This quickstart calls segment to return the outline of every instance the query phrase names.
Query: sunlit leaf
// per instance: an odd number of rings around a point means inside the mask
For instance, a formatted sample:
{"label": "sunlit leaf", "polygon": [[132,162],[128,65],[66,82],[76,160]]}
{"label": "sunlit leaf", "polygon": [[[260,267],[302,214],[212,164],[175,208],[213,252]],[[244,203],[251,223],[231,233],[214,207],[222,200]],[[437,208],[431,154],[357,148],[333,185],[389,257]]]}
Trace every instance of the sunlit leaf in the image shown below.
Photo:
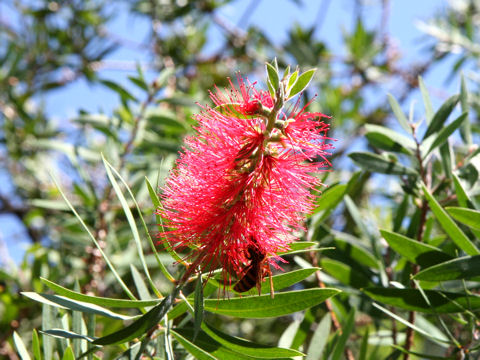
{"label": "sunlit leaf", "polygon": [[480,230],[480,211],[466,208],[458,207],[447,207],[445,210],[453,217],[457,220],[475,229]]}
{"label": "sunlit leaf", "polygon": [[329,288],[323,288],[321,289],[311,289],[279,293],[275,294],[275,298],[271,299],[270,295],[252,296],[239,298],[214,300],[210,299],[205,300],[205,310],[213,313],[244,318],[264,318],[282,316],[306,309],[312,306],[317,305],[340,292],[340,290]]}
{"label": "sunlit leaf", "polygon": [[442,208],[435,198],[430,193],[424,184],[422,182],[421,186],[425,196],[434,214],[441,226],[450,237],[455,244],[461,249],[470,255],[475,255],[480,254],[480,252],[478,249],[448,215],[446,211]]}

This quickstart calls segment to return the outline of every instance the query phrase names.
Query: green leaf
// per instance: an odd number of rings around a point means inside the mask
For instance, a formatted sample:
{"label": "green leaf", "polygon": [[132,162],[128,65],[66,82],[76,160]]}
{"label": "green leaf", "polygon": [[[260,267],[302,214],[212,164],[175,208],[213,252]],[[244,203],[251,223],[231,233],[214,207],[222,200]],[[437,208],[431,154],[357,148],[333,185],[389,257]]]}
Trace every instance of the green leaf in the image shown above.
{"label": "green leaf", "polygon": [[475,229],[480,230],[480,211],[476,210],[469,209],[461,207],[447,207],[445,210],[454,218],[458,221],[471,227]]}
{"label": "green leaf", "polygon": [[358,360],[366,360],[368,346],[369,332],[369,328],[367,327],[364,334],[362,338]]}
{"label": "green leaf", "polygon": [[131,300],[119,299],[107,298],[91,296],[83,294],[70,290],[41,277],[40,280],[47,286],[58,294],[69,298],[73,300],[81,301],[87,303],[95,304],[108,307],[121,308],[139,308],[158,305],[161,300],[160,299],[148,300]]}
{"label": "green leaf", "polygon": [[[307,269],[300,269],[277,275],[273,276],[272,278],[274,289],[276,291],[284,289],[293,285],[305,279],[309,276],[321,269],[317,268],[309,268]],[[262,293],[266,293],[266,292],[270,291],[270,282],[267,280],[262,283],[261,288]]]}
{"label": "green leaf", "polygon": [[412,239],[399,234],[384,230],[380,230],[381,235],[382,235],[393,250],[411,262],[419,265],[423,267],[428,267],[452,259],[452,257],[438,248]]}
{"label": "green leaf", "polygon": [[362,288],[367,286],[371,286],[374,284],[363,273],[349,266],[342,262],[326,258],[322,258],[320,264],[325,271],[332,276],[340,281],[344,284],[348,285],[355,288]]}
{"label": "green leaf", "polygon": [[200,332],[196,340],[193,342],[193,330],[185,328],[181,329],[177,328],[171,332],[179,343],[191,354],[197,359],[212,359],[233,360],[252,359],[252,357],[232,350],[223,346],[219,343],[215,341],[203,332]]}
{"label": "green leaf", "polygon": [[245,355],[257,358],[276,359],[285,357],[302,356],[303,354],[296,350],[277,347],[273,347],[252,342],[246,340],[238,337],[231,336],[220,331],[205,323],[202,325],[202,329],[212,338],[222,345],[232,350]]}
{"label": "green leaf", "polygon": [[443,281],[463,279],[469,279],[475,277],[480,276],[480,255],[471,257],[469,256],[457,258],[431,267],[421,271],[414,276],[413,278],[417,280],[434,281]]}
{"label": "green leaf", "polygon": [[197,280],[195,289],[194,306],[194,330],[193,340],[194,342],[200,330],[203,321],[204,313],[204,297],[203,293],[202,276],[200,271],[197,276]]}
{"label": "green leaf", "polygon": [[413,150],[416,146],[415,142],[411,139],[398,133],[398,132],[382,126],[370,124],[365,125],[366,132],[366,136],[370,143],[372,145],[381,149],[397,152],[401,152],[409,155],[413,154]]}
{"label": "green leaf", "polygon": [[115,278],[125,292],[132,300],[136,300],[136,299],[125,283],[121,278],[112,263],[99,244],[86,224],[75,209],[64,193],[55,177],[51,174],[50,174],[54,182],[62,197],[65,201],[73,213],[89,236],[92,241],[102,256],[109,268],[112,272]]}
{"label": "green leaf", "polygon": [[290,89],[293,85],[297,79],[299,72],[297,69],[294,73],[292,73],[290,77],[288,83],[288,87],[286,88]]}
{"label": "green leaf", "polygon": [[318,325],[314,332],[312,337],[308,348],[306,360],[320,360],[324,350],[325,346],[327,343],[330,332],[331,324],[331,315],[327,312]]}
{"label": "green leaf", "polygon": [[124,88],[120,85],[112,81],[108,80],[100,80],[101,83],[109,88],[118,94],[122,99],[123,100],[131,100],[135,102],[138,100],[132,95]]}
{"label": "green leaf", "polygon": [[223,115],[239,119],[249,119],[258,118],[258,114],[245,114],[241,107],[243,105],[236,103],[229,103],[225,104],[222,104],[217,106],[212,110],[214,110]]}
{"label": "green leaf", "polygon": [[156,109],[151,109],[147,112],[145,116],[148,123],[156,124],[162,126],[166,128],[171,128],[179,131],[180,132],[184,132],[186,129],[185,123],[178,120],[176,115],[172,112],[164,109],[158,108],[154,108]]}
{"label": "green leaf", "polygon": [[434,341],[441,344],[445,343],[449,343],[448,339],[445,339],[445,336],[442,336],[442,338],[437,338],[431,334],[425,331],[421,328],[411,323],[394,313],[376,303],[371,304],[376,308],[380,310],[388,315],[394,319],[414,330],[426,337],[433,340]]}
{"label": "green leaf", "polygon": [[[42,329],[49,329],[53,327],[54,322],[53,307],[45,304],[42,304]],[[53,359],[53,342],[51,338],[47,336],[42,336],[42,340],[43,350],[44,359]]]}
{"label": "green leaf", "polygon": [[133,280],[138,294],[140,299],[143,300],[148,300],[152,298],[144,281],[141,275],[137,269],[133,264],[130,264],[130,268]]}
{"label": "green leaf", "polygon": [[113,318],[113,319],[128,320],[134,318],[134,317],[124,315],[116,313],[97,305],[89,303],[82,302],[77,300],[73,300],[66,297],[55,295],[35,293],[36,292],[21,292],[21,294],[33,300],[37,301],[41,303],[60,308],[83,312]]}
{"label": "green leaf", "polygon": [[331,288],[323,288],[321,289],[311,289],[279,293],[275,294],[275,298],[271,300],[270,295],[252,296],[239,298],[218,300],[210,299],[205,300],[205,310],[213,313],[243,318],[261,318],[276,317],[286,315],[312,307],[321,303],[332,296],[342,291]]}
{"label": "green leaf", "polygon": [[45,334],[54,337],[68,339],[74,339],[85,340],[89,342],[93,342],[96,338],[80,334],[62,329],[48,329],[50,330],[41,331],[42,334]]}
{"label": "green leaf", "polygon": [[399,350],[405,354],[413,355],[414,356],[418,358],[432,360],[453,360],[458,358],[457,355],[447,356],[448,357],[442,356],[435,356],[430,354],[426,354],[408,350],[405,349],[400,346],[396,345],[392,345],[394,348]]}
{"label": "green leaf", "polygon": [[418,78],[419,86],[422,96],[425,109],[425,113],[427,122],[427,124],[430,124],[433,118],[434,113],[429,94],[424,83],[423,79],[420,75]]}
{"label": "green leaf", "polygon": [[339,232],[333,232],[334,238],[334,243],[335,249],[340,250],[346,256],[354,260],[360,264],[364,265],[371,268],[378,269],[379,264],[375,257],[371,252],[361,245],[360,240],[343,233]]}
{"label": "green leaf", "polygon": [[64,354],[63,355],[62,360],[75,360],[75,356],[73,351],[71,347],[72,346],[68,346],[65,350]]}
{"label": "green leaf", "polygon": [[[116,176],[121,179],[132,198],[135,199],[126,183],[120,175],[104,157],[102,153],[102,158],[104,166],[111,184],[120,202],[133,236],[137,250],[138,257],[142,265],[144,272],[153,291],[157,296],[161,296],[152,279],[151,278],[144,256],[142,244],[136,223],[129,205],[124,195],[124,193],[117,182],[112,172],[112,169],[114,171]],[[148,235],[148,229],[145,224],[146,231]],[[139,215],[141,216],[141,212],[139,211]],[[138,205],[136,204],[138,210]]]}
{"label": "green leaf", "polygon": [[304,90],[309,84],[313,77],[316,71],[316,69],[311,69],[301,74],[295,82],[293,86],[292,86],[288,95],[289,99],[293,97]]}
{"label": "green leaf", "polygon": [[397,161],[389,160],[382,156],[367,152],[353,152],[348,155],[354,162],[365,170],[374,172],[387,174],[391,175],[395,174],[400,175],[417,175],[417,172],[413,169],[405,166],[401,164]]}
{"label": "green leaf", "polygon": [[292,252],[297,251],[303,250],[316,245],[319,244],[316,242],[302,241],[298,241],[289,244],[290,248],[290,250],[285,252],[279,252],[279,255],[282,256]]}
{"label": "green leaf", "polygon": [[153,327],[156,326],[165,315],[173,303],[180,289],[177,287],[167,296],[163,299],[161,303],[152,308],[152,309],[128,326],[118,331],[103,337],[96,339],[93,343],[97,345],[107,345],[127,342],[140,337],[147,332]]}
{"label": "green leaf", "polygon": [[64,211],[68,211],[69,207],[66,205],[64,201],[59,200],[37,199],[33,199],[29,201],[29,204],[34,207],[37,207],[46,209]]}
{"label": "green leaf", "polygon": [[352,331],[354,326],[355,316],[355,307],[352,307],[345,322],[342,327],[342,333],[339,339],[335,345],[334,351],[329,360],[339,360],[341,357],[345,349],[345,346]]}
{"label": "green leaf", "polygon": [[130,76],[128,76],[128,79],[137,86],[142,89],[146,91],[149,91],[148,85],[146,84],[144,80],[138,77]]}
{"label": "green leaf", "polygon": [[195,359],[204,360],[216,360],[216,358],[192,342],[188,340],[184,337],[177,331],[172,330],[171,332],[177,340],[190,354],[194,356]]}
{"label": "green leaf", "polygon": [[[172,320],[178,317],[187,312],[190,305],[185,303],[186,302],[181,302],[168,312],[168,320]],[[216,281],[210,278],[207,283],[204,287],[203,291],[204,295],[204,298],[214,293],[220,286],[223,290],[223,285],[219,285]],[[187,298],[190,300],[194,301],[194,293],[190,293]]]}
{"label": "green leaf", "polygon": [[315,214],[321,211],[326,211],[335,208],[341,201],[345,193],[347,188],[347,184],[338,184],[333,186],[326,189],[318,198],[316,203],[316,207],[313,214]]}
{"label": "green leaf", "polygon": [[279,88],[279,76],[277,71],[275,68],[275,67],[268,63],[266,63],[266,68],[268,80],[269,80],[272,86],[275,91]]}
{"label": "green leaf", "polygon": [[[461,183],[459,178],[457,174],[456,173],[452,173],[452,177],[458,202],[461,207],[468,207],[472,202]],[[448,212],[448,210],[450,208],[446,208]],[[453,216],[455,215],[449,214]]]}
{"label": "green leaf", "polygon": [[[149,178],[145,178],[146,183],[149,194],[152,201],[156,209],[162,208],[162,206],[158,196],[148,179]],[[174,259],[179,263],[184,264],[184,262],[181,258],[170,245],[168,241],[160,241],[166,250],[170,255]],[[174,281],[174,278],[168,271],[160,260],[160,268],[162,272],[170,281]],[[157,223],[161,224],[162,232],[163,228],[162,220],[159,215],[156,215]]]}
{"label": "green leaf", "polygon": [[447,140],[450,135],[461,126],[464,121],[467,117],[469,113],[463,113],[455,120],[451,123],[445,127],[443,127],[434,139],[428,150],[425,154],[424,157],[425,157],[432,151],[437,147],[443,145]]}
{"label": "green leaf", "polygon": [[[72,316],[72,330],[77,333],[82,333],[83,331],[82,327],[83,323],[83,320],[82,313],[77,311],[73,311]],[[82,351],[82,348],[80,340],[76,339],[78,340],[73,340],[72,345],[73,345],[73,349],[75,349],[75,356],[78,357]],[[74,285],[75,290],[78,291],[80,290],[80,286],[78,281],[76,278]]]}
{"label": "green leaf", "polygon": [[443,103],[439,110],[435,114],[432,119],[432,120],[428,126],[423,139],[425,139],[442,128],[447,119],[452,112],[459,100],[459,95],[453,95]]}
{"label": "green leaf", "polygon": [[31,358],[27,350],[23,341],[16,331],[14,331],[13,334],[13,338],[15,346],[19,355],[22,360],[30,360]]}
{"label": "green leaf", "polygon": [[472,295],[467,295],[460,293],[444,292],[432,290],[423,290],[430,302],[431,306],[426,302],[419,289],[379,288],[367,288],[362,291],[374,300],[403,309],[411,311],[417,311],[427,313],[451,313],[462,312],[469,308],[472,312],[480,310],[480,296]]}
{"label": "green leaf", "polygon": [[390,94],[387,94],[390,105],[399,123],[404,130],[408,133],[412,133],[412,129],[408,121],[399,104],[395,98]]}
{"label": "green leaf", "polygon": [[[462,73],[461,76],[460,99],[462,112],[466,112],[468,117],[469,108],[468,91],[464,75]],[[472,137],[471,126],[470,121],[466,121],[462,124],[461,133],[462,137],[466,144],[470,146],[472,143]]]}
{"label": "green leaf", "polygon": [[450,237],[455,244],[469,255],[475,255],[480,254],[480,252],[477,248],[462,231],[448,215],[445,211],[436,200],[430,193],[424,184],[422,182],[421,186],[425,196],[435,216],[439,222],[441,226]]}
{"label": "green leaf", "polygon": [[41,360],[41,350],[40,343],[37,331],[36,329],[33,329],[32,334],[32,349],[33,355],[35,360]]}

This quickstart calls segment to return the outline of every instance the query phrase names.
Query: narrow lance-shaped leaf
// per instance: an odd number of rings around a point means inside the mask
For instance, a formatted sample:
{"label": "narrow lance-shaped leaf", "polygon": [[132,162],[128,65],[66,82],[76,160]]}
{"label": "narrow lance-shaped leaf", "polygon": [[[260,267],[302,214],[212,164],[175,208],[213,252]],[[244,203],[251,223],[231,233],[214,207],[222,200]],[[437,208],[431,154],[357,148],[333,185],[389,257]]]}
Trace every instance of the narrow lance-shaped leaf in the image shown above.
{"label": "narrow lance-shaped leaf", "polygon": [[392,249],[409,260],[411,262],[426,267],[434,265],[452,259],[452,257],[438,248],[409,238],[402,235],[385,230],[380,230],[380,232]]}
{"label": "narrow lance-shaped leaf", "polygon": [[132,213],[123,192],[120,187],[113,175],[112,170],[116,172],[115,173],[121,180],[126,186],[126,183],[117,171],[113,167],[105,158],[102,153],[102,158],[107,175],[114,190],[120,202],[128,223],[130,227],[137,250],[138,255],[144,271],[150,285],[155,294],[160,297],[161,295],[151,278],[147,265],[145,261],[142,244],[136,223]]}
{"label": "narrow lance-shaped leaf", "polygon": [[292,98],[293,97],[304,90],[309,84],[313,77],[316,71],[316,69],[312,69],[307,71],[300,75],[291,88],[289,93],[288,98]]}
{"label": "narrow lance-shaped leaf", "polygon": [[310,341],[310,344],[308,348],[306,360],[314,360],[321,359],[321,356],[327,343],[330,332],[331,324],[331,315],[327,312],[318,325]]}
{"label": "narrow lance-shaped leaf", "polygon": [[480,254],[480,252],[477,248],[457,225],[448,215],[444,209],[440,205],[436,200],[430,193],[424,184],[422,182],[421,186],[425,196],[435,216],[439,222],[441,226],[450,237],[455,244],[461,249],[470,255],[475,255]]}
{"label": "narrow lance-shaped leaf", "polygon": [[354,162],[365,170],[375,172],[392,175],[417,175],[417,172],[413,169],[405,166],[401,164],[397,161],[387,159],[379,155],[367,152],[354,152],[349,154],[349,156]]}
{"label": "narrow lance-shaped leaf", "polygon": [[449,116],[452,112],[459,100],[459,95],[454,95],[446,100],[440,108],[433,117],[431,122],[428,126],[423,139],[425,139],[442,128],[445,122]]}
{"label": "narrow lance-shaped leaf", "polygon": [[193,329],[184,328],[182,329],[176,328],[172,333],[176,340],[184,346],[187,351],[195,357],[195,359],[210,359],[210,357],[205,357],[205,355],[211,356],[215,359],[230,360],[248,360],[253,358],[240,352],[234,351],[217,342],[203,332],[200,332],[196,340],[193,342]]}
{"label": "narrow lance-shaped leaf", "polygon": [[216,358],[203,349],[187,339],[181,335],[180,335],[178,331],[173,331],[172,329],[172,333],[177,340],[189,353],[193,355],[195,359],[204,360],[216,360]]}
{"label": "narrow lance-shaped leaf", "polygon": [[100,82],[104,85],[108,87],[120,95],[122,99],[127,100],[137,101],[135,97],[132,95],[124,88],[120,85],[112,81],[108,80],[101,80]]}
{"label": "narrow lance-shaped leaf", "polygon": [[266,67],[268,80],[269,80],[275,91],[279,88],[279,76],[275,67],[268,63],[266,63]]}
{"label": "narrow lance-shaped leaf", "polygon": [[286,315],[309,308],[309,307],[317,305],[340,292],[340,290],[329,288],[321,289],[309,289],[297,291],[285,292],[276,294],[274,299],[270,299],[270,295],[253,296],[223,300],[209,299],[205,300],[205,310],[214,313],[244,318],[264,318],[281,316]]}
{"label": "narrow lance-shaped leaf", "polygon": [[54,283],[49,280],[44,278],[39,278],[43,283],[58,294],[66,297],[71,299],[93,304],[109,307],[124,308],[139,308],[157,305],[161,301],[160,299],[148,300],[130,300],[120,299],[106,298],[86,295],[78,292],[73,291]]}
{"label": "narrow lance-shaped leaf", "polygon": [[430,124],[433,118],[434,113],[429,94],[422,77],[420,75],[418,78],[419,86],[419,88],[421,92],[425,109],[425,113],[427,122],[427,124]]}
{"label": "narrow lance-shaped leaf", "polygon": [[371,304],[376,308],[380,310],[388,315],[394,319],[414,330],[424,336],[438,343],[443,343],[447,342],[448,344],[448,340],[436,338],[434,337],[430,334],[417,326],[411,323],[394,313],[376,303]]}
{"label": "narrow lance-shaped leaf", "polygon": [[424,290],[425,295],[429,298],[430,304],[427,303],[421,293],[419,289],[379,288],[367,288],[362,291],[373,299],[388,305],[411,311],[417,311],[427,313],[453,313],[462,312],[468,309],[472,311],[476,311],[480,310],[480,296],[472,295],[466,295],[462,293],[444,292],[432,290]]}
{"label": "narrow lance-shaped leaf", "polygon": [[168,311],[173,303],[180,289],[179,287],[176,287],[169,295],[162,300],[162,302],[154,307],[148,312],[128,326],[118,331],[103,337],[96,339],[93,343],[97,345],[107,345],[127,342],[140,337],[158,324]]}
{"label": "narrow lance-shaped leaf", "polygon": [[468,256],[454,259],[439,264],[423,270],[416,274],[413,278],[417,280],[432,281],[443,281],[463,279],[469,279],[475,277],[480,276],[480,255],[470,257]]}
{"label": "narrow lance-shaped leaf", "polygon": [[32,292],[21,292],[21,294],[31,299],[50,306],[77,311],[123,320],[128,320],[133,318],[133,317],[120,314],[113,312],[98,305],[87,303],[82,302],[77,300],[73,300],[62,296],[47,294],[43,294]]}
{"label": "narrow lance-shaped leaf", "polygon": [[326,190],[318,199],[316,209],[315,207],[314,213],[319,213],[317,212],[333,209],[340,203],[346,191],[347,185],[345,184],[338,184],[331,187]]}
{"label": "narrow lance-shaped leaf", "polygon": [[355,316],[355,307],[352,307],[342,327],[342,333],[338,341],[335,346],[333,353],[330,358],[332,360],[340,360],[341,357],[345,349],[345,346],[354,326]]}
{"label": "narrow lance-shaped leaf", "polygon": [[371,145],[385,150],[397,152],[401,152],[406,154],[411,155],[416,146],[414,141],[406,136],[402,135],[398,132],[385,127],[371,124],[366,124],[365,127],[366,131],[365,135]]}
{"label": "narrow lance-shaped leaf", "polygon": [[300,356],[304,354],[296,350],[277,347],[268,346],[248,341],[238,337],[234,337],[224,333],[205,323],[204,323],[201,328],[211,337],[219,343],[230,349],[246,355],[258,358],[265,358],[276,359],[286,357]]}
{"label": "narrow lance-shaped leaf", "polygon": [[451,123],[445,127],[443,127],[435,138],[430,147],[424,156],[425,157],[432,151],[437,147],[442,145],[447,141],[449,136],[456,130],[460,127],[469,114],[467,113],[463,113],[455,120]]}
{"label": "narrow lance-shaped leaf", "polygon": [[135,296],[131,292],[116,270],[112,263],[101,247],[96,239],[88,227],[75,209],[66,196],[57,181],[53,174],[50,174],[54,182],[62,197],[65,201],[78,220],[93,242],[105,261],[109,268],[112,272],[115,278],[121,286],[125,292],[132,300],[136,300]]}
{"label": "narrow lance-shaped leaf", "polygon": [[202,280],[202,275],[200,270],[197,275],[197,280],[195,289],[194,308],[194,332],[193,340],[194,342],[200,330],[203,321],[204,311],[204,300]]}
{"label": "narrow lance-shaped leaf", "polygon": [[396,99],[390,94],[388,94],[388,100],[396,118],[401,126],[407,133],[411,133],[412,129],[406,117]]}
{"label": "narrow lance-shaped leaf", "polygon": [[31,358],[29,354],[23,341],[16,331],[14,331],[13,334],[13,338],[15,346],[22,360],[30,360]]}
{"label": "narrow lance-shaped leaf", "polygon": [[[161,203],[148,178],[145,178],[146,183],[149,194],[154,205],[158,209],[162,207]],[[179,255],[175,251],[170,245],[168,241],[161,241],[161,242],[168,253],[178,262],[182,264],[186,264]],[[163,274],[171,281],[175,280],[165,267],[160,260],[157,261],[161,264],[160,268]],[[162,220],[158,214],[156,217],[157,221],[163,229]]]}
{"label": "narrow lance-shaped leaf", "polygon": [[[468,91],[464,75],[462,73],[461,77],[460,100],[462,112],[466,112],[468,117],[469,108]],[[470,120],[469,122],[468,120],[462,123],[461,133],[462,137],[468,146],[472,145],[472,136]]]}
{"label": "narrow lance-shaped leaf", "polygon": [[449,214],[457,220],[475,229],[480,230],[480,211],[466,208],[458,207],[447,207],[446,210]]}
{"label": "narrow lance-shaped leaf", "polygon": [[35,360],[41,360],[41,351],[40,342],[37,330],[35,329],[33,329],[32,334],[32,349],[34,357]]}

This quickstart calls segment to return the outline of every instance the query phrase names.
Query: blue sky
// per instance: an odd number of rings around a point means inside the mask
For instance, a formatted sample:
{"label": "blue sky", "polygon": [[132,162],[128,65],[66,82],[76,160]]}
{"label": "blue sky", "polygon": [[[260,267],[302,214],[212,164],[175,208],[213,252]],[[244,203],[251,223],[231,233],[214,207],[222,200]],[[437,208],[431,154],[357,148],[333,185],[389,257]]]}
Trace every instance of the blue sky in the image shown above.
{"label": "blue sky", "polygon": [[[249,18],[249,23],[239,23],[240,18],[251,1],[238,0],[220,10],[219,15],[228,22],[235,24],[244,29],[251,24],[263,29],[274,43],[281,43],[287,36],[288,31],[296,22],[305,25],[312,25],[320,18],[324,22],[315,35],[324,40],[335,53],[341,55],[345,53],[342,47],[342,29],[349,31],[354,23],[352,8],[354,0],[337,0],[323,1],[303,0],[304,6],[299,8],[293,1],[262,0]],[[388,30],[405,61],[420,60],[422,55],[419,40],[424,36],[416,27],[415,22],[429,19],[435,13],[447,7],[447,0],[392,0],[388,26]],[[95,112],[102,111],[109,114],[118,104],[118,97],[110,91],[100,86],[91,86],[83,80],[79,80],[59,91],[51,92],[37,100],[44,104],[48,113],[60,124],[77,115],[79,109]],[[127,13],[125,6],[120,6],[119,17],[108,26],[108,31],[134,43],[143,43],[147,37],[149,25],[143,17]],[[21,257],[24,250],[29,244],[20,224],[11,216],[0,216],[0,254],[3,239],[7,246],[10,257],[17,263]],[[439,98],[433,98],[434,106],[442,100],[442,94],[450,94],[456,91],[458,84],[454,82],[447,87],[444,86],[445,70],[450,67],[446,64],[438,67],[427,75],[425,80],[433,95],[440,94]],[[148,63],[148,52],[137,47],[127,47],[113,53],[107,58],[114,64]],[[117,70],[101,70],[101,76],[128,85],[127,77],[135,71]],[[209,31],[209,44],[207,50],[220,46],[223,40],[222,31],[213,24]],[[370,0],[371,6],[365,7],[371,27],[376,25],[380,18],[377,5],[379,1]],[[14,21],[7,7],[0,5],[0,17]],[[329,4],[326,13],[319,15],[322,4]],[[155,73],[147,72],[152,78]],[[417,103],[421,103],[419,95]]]}

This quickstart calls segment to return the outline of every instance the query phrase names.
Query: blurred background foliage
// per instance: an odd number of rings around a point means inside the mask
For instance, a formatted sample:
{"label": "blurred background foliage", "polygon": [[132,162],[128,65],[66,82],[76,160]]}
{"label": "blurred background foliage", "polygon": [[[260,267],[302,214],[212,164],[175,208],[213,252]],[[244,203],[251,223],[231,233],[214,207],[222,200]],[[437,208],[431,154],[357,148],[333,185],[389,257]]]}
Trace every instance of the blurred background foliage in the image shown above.
{"label": "blurred background foliage", "polygon": [[[105,0],[37,1],[5,0],[0,25],[0,209],[5,229],[12,219],[20,223],[30,244],[21,261],[12,261],[7,244],[13,244],[0,233],[0,357],[18,359],[12,333],[17,332],[32,354],[36,344],[32,329],[42,329],[42,306],[21,295],[19,291],[48,292],[40,277],[86,294],[119,298],[122,291],[100,253],[68,207],[50,176],[57,178],[61,187],[133,293],[140,292],[131,266],[142,268],[123,207],[106,175],[101,153],[120,174],[133,192],[153,235],[157,230],[153,202],[144,179],[160,186],[180,151],[183,137],[191,132],[192,114],[199,111],[196,103],[209,103],[207,90],[215,84],[222,89],[237,70],[253,79],[265,79],[264,63],[276,57],[281,69],[289,64],[303,69],[319,68],[311,86],[303,95],[306,101],[317,95],[309,110],[332,115],[332,137],[339,139],[332,157],[333,171],[321,175],[329,186],[320,199],[318,211],[309,218],[305,239],[335,250],[287,256],[286,272],[300,267],[321,266],[322,272],[303,281],[301,287],[332,286],[344,291],[341,295],[304,313],[265,320],[223,319],[209,314],[209,322],[228,333],[265,344],[287,347],[308,353],[308,359],[335,358],[408,358],[395,345],[434,356],[466,356],[478,346],[478,310],[476,277],[480,276],[475,260],[480,231],[477,224],[479,204],[479,111],[480,1],[472,0],[445,1],[436,13],[427,14],[417,28],[422,57],[412,59],[404,54],[389,31],[392,1],[344,0],[344,5],[351,8],[354,25],[319,31],[329,11],[330,0],[317,1],[318,15],[313,25],[275,19],[288,24],[288,36],[274,43],[261,28],[248,24],[258,5],[251,0],[236,25],[218,14],[222,8],[236,4],[228,0],[126,0],[113,3]],[[74,114],[60,117],[45,107],[45,100],[82,81],[115,95],[112,111],[91,112],[78,108]],[[134,43],[112,32],[109,27],[124,11],[149,23],[148,35]],[[461,276],[435,279],[428,273],[412,284],[410,275],[467,254]],[[147,265],[159,291],[168,292],[172,285],[161,273],[142,231]],[[140,48],[148,62],[126,63],[113,61],[111,56],[129,47]],[[436,307],[442,294],[418,292],[418,288],[451,291],[461,298],[448,309]],[[107,317],[96,321],[97,334],[121,328],[121,324]],[[442,88],[433,88],[420,80],[440,67]],[[329,32],[342,33],[341,55],[326,43]],[[44,353],[44,358],[67,356],[66,343],[56,342],[55,354]],[[168,254],[160,252],[161,261],[174,273],[180,270]],[[221,32],[221,41],[213,49],[208,35],[212,26]],[[333,325],[323,352],[310,345],[327,334]],[[104,351],[103,358],[114,358],[127,349],[113,347]],[[180,359],[187,355],[178,342],[173,350]],[[116,79],[104,76],[106,70],[114,69]],[[301,9],[304,1],[291,1]],[[416,324],[415,332],[404,324]],[[382,306],[372,307],[373,299]]]}

